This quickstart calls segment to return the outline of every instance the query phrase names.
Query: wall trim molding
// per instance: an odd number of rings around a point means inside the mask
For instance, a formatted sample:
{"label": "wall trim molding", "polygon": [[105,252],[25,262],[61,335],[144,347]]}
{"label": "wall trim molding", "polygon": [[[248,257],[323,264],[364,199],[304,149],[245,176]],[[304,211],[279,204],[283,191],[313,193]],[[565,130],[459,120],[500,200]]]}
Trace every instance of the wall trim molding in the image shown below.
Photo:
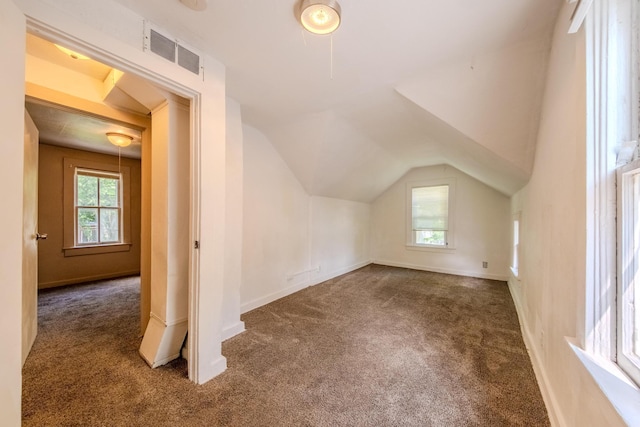
{"label": "wall trim molding", "polygon": [[240,334],[245,331],[245,325],[243,321],[238,321],[238,322],[230,326],[224,327],[222,333],[221,339],[224,341],[233,337]]}
{"label": "wall trim molding", "polygon": [[121,278],[131,276],[140,276],[140,270],[134,270],[132,271],[128,271],[113,273],[85,276],[71,279],[67,279],[40,283],[38,285],[38,289],[44,289],[57,287],[95,281],[113,279]]}
{"label": "wall trim molding", "polygon": [[392,261],[388,260],[374,260],[373,263],[387,266],[405,268],[417,270],[434,272],[468,277],[472,277],[485,279],[502,281],[506,282],[510,279],[508,275],[482,274],[454,269],[440,268],[436,267],[419,265]]}
{"label": "wall trim molding", "polygon": [[371,264],[373,262],[368,260],[358,263],[332,271],[333,272],[323,274],[318,277],[314,278],[310,286],[314,286],[321,283],[332,279],[339,276],[356,270]]}
{"label": "wall trim molding", "polygon": [[617,137],[616,118],[612,110],[616,102],[611,82],[617,77],[612,71],[617,61],[615,52],[611,51],[610,31],[619,31],[613,25],[613,6],[618,0],[603,0],[595,3],[585,22],[586,66],[586,210],[586,266],[585,271],[586,283],[584,301],[584,325],[580,325],[578,339],[587,351],[614,360],[616,351],[616,295],[616,202],[616,192],[615,177],[616,161],[612,145],[613,137]]}
{"label": "wall trim molding", "polygon": [[204,364],[200,369],[200,377],[192,379],[197,384],[203,384],[222,373],[227,369],[227,364],[225,356],[220,356],[208,363]]}
{"label": "wall trim molding", "polygon": [[259,298],[241,304],[241,314],[243,314],[250,311],[289,295],[299,291],[309,286],[309,281],[305,279],[305,281],[278,291],[269,294]]}
{"label": "wall trim molding", "polygon": [[250,311],[292,294],[308,287],[316,285],[336,277],[350,272],[371,264],[371,261],[365,261],[335,270],[330,273],[327,273],[315,279],[306,279],[294,285],[281,290],[241,304],[241,313],[243,314]]}
{"label": "wall trim molding", "polygon": [[536,378],[550,419],[551,425],[555,427],[569,427],[569,425],[563,417],[556,397],[552,389],[543,364],[534,344],[535,341],[527,322],[519,296],[519,292],[516,290],[513,282],[509,279],[508,284],[509,290],[517,313],[523,338],[534,372]]}

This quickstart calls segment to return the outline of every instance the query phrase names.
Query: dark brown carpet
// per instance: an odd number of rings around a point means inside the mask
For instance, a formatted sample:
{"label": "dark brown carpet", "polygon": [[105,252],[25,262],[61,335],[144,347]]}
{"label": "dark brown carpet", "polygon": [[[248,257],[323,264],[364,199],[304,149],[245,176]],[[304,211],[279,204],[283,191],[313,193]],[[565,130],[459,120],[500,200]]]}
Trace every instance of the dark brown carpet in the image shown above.
{"label": "dark brown carpet", "polygon": [[186,380],[186,363],[180,360],[153,371],[138,356],[138,282],[136,277],[40,292],[40,333],[24,368],[23,405],[23,426],[462,426],[549,426],[548,418],[520,332],[517,316],[505,282],[501,282],[372,265],[266,305],[243,316],[247,331],[222,345],[228,364],[227,372],[199,387]]}

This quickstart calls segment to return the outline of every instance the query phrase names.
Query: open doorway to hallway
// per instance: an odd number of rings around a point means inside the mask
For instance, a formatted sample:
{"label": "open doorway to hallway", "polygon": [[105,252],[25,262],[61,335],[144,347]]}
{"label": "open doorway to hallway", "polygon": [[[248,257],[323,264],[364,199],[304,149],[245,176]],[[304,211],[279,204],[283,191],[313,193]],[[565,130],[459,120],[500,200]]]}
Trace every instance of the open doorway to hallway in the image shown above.
{"label": "open doorway to hallway", "polygon": [[[180,326],[171,332],[176,343],[169,354],[158,352],[153,342],[140,352],[149,365],[156,366],[178,356],[186,334],[188,314],[190,183],[190,149],[179,149],[189,145],[189,101],[156,87],[146,80],[74,54],[64,53],[51,42],[28,34],[26,58],[26,108],[40,132],[39,166],[40,184],[39,228],[48,238],[39,242],[38,283],[41,289],[108,278],[140,274],[140,332],[144,333],[151,317]],[[128,147],[116,146],[109,142],[106,133],[118,133],[130,139]],[[153,288],[159,303],[152,309],[152,276],[159,285]],[[183,290],[180,298],[167,290],[169,285]],[[172,308],[171,314],[161,310],[163,306]],[[160,259],[154,264],[154,255]]]}

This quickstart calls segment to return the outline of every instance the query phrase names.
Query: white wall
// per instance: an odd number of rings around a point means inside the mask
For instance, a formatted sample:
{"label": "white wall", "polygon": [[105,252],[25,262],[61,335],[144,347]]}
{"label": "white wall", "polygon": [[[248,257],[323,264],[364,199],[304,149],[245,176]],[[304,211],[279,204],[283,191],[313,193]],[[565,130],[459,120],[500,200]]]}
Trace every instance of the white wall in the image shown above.
{"label": "white wall", "polygon": [[585,137],[586,119],[585,91],[586,85],[584,51],[585,47],[584,30],[574,36],[566,33],[573,5],[565,5],[559,17],[553,41],[540,128],[532,177],[528,185],[513,197],[511,203],[512,212],[521,214],[519,279],[510,278],[510,288],[518,309],[525,338],[553,424],[563,426],[620,426],[624,424],[567,344],[565,337],[581,336],[580,325],[584,325],[584,301],[586,246],[585,234],[586,226],[586,147]]}
{"label": "white wall", "polygon": [[[470,276],[506,280],[508,276],[510,240],[510,222],[509,199],[502,194],[458,170],[450,166],[440,165],[413,169],[389,188],[372,203],[371,228],[373,261],[381,264]],[[434,250],[428,251],[411,249],[406,247],[406,232],[407,186],[408,182],[447,178],[455,178],[456,185],[455,206],[453,222],[455,229],[455,250]],[[488,268],[482,268],[482,261],[488,261]]]}
{"label": "white wall", "polygon": [[310,197],[264,134],[249,126],[243,126],[244,150],[243,178],[244,182],[242,246],[242,284],[240,292],[243,313],[304,288],[368,264],[369,260],[368,252],[369,204],[321,197]]}
{"label": "white wall", "polygon": [[289,276],[309,269],[309,234],[308,229],[309,207],[309,197],[293,174],[265,136],[251,126],[243,126],[244,145],[244,166],[243,227],[242,286],[240,291],[243,312],[255,308],[307,286],[308,282],[305,275],[299,275],[288,281]]}
{"label": "white wall", "polygon": [[24,126],[24,57],[25,43],[24,39],[25,25],[24,17],[11,1],[1,1],[0,6],[0,48],[5,56],[0,87],[0,125],[3,131],[0,141],[3,153],[0,157],[0,168],[3,177],[7,177],[0,189],[0,197],[5,207],[0,215],[0,231],[2,235],[0,246],[0,340],[2,340],[2,350],[0,354],[0,412],[4,426],[19,426],[21,418],[22,362],[22,300],[23,194]]}
{"label": "white wall", "polygon": [[243,135],[240,105],[232,99],[227,98],[226,105],[226,196],[227,200],[226,207],[226,229],[224,287],[223,300],[222,339],[224,340],[244,331],[244,323],[240,321],[240,289],[242,281],[243,209]]}
{"label": "white wall", "polygon": [[338,199],[313,196],[311,200],[311,216],[310,220],[311,234],[311,268],[319,267],[319,271],[311,273],[311,281],[315,284],[366,265],[370,262],[369,247],[370,208],[369,204]]}

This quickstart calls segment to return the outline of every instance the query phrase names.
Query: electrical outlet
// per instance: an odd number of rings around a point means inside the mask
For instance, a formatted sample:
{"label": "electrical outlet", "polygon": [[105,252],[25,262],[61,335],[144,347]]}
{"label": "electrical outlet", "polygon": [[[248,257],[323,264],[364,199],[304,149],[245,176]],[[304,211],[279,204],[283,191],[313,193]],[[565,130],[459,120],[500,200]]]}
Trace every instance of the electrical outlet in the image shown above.
{"label": "electrical outlet", "polygon": [[482,263],[482,267],[484,268],[488,268],[488,263],[487,261],[483,261]]}

